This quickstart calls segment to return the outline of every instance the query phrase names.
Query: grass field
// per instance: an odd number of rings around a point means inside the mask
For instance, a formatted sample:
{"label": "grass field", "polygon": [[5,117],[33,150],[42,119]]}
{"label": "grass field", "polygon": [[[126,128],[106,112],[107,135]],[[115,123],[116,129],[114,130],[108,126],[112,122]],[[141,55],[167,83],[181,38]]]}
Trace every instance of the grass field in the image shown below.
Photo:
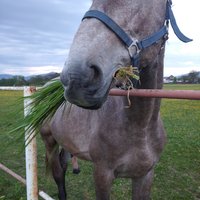
{"label": "grass field", "polygon": [[[168,136],[168,142],[162,156],[160,161],[155,170],[155,177],[152,192],[152,200],[195,200],[200,199],[200,101],[176,100],[165,100],[162,101],[161,113]],[[17,140],[16,134],[7,134],[12,127],[12,125],[17,123],[23,117],[23,101],[16,101],[23,93],[19,91],[0,91],[0,162],[19,174],[25,178],[25,174],[24,153],[22,149],[22,145],[23,141]],[[81,172],[78,176],[72,174],[71,165],[69,165],[69,169],[67,173],[67,187],[69,200],[94,200],[94,186],[92,176],[92,165],[84,161],[79,161]],[[26,192],[23,185],[0,170],[0,200],[26,200]],[[39,188],[43,190],[57,200],[57,190],[53,180],[49,177],[45,177],[45,154],[44,147],[41,141],[40,137],[37,138],[38,146],[38,158]],[[118,179],[113,185],[111,197],[112,200],[130,200],[131,192],[130,180],[126,179]],[[200,90],[200,85],[166,85],[165,89],[191,89]],[[15,116],[12,114],[15,109],[22,110]]]}

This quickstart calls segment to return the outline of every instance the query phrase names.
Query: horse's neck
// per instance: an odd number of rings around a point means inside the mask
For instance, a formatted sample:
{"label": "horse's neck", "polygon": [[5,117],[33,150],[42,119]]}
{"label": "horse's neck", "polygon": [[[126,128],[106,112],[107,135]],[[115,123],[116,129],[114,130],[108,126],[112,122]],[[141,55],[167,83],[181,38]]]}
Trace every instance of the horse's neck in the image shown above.
{"label": "horse's neck", "polygon": [[[145,127],[149,125],[149,123],[152,123],[152,118],[155,123],[157,119],[158,119],[160,107],[160,99],[150,98],[144,98],[130,97],[131,104],[130,108],[126,109],[126,112],[127,116],[131,123],[143,127]],[[151,66],[148,66],[142,70],[141,75],[141,83],[140,88],[143,89],[158,89],[162,88],[163,82],[163,59],[164,51],[162,54],[158,55],[158,57],[154,63],[153,62]],[[127,100],[125,100],[125,104],[127,104]]]}

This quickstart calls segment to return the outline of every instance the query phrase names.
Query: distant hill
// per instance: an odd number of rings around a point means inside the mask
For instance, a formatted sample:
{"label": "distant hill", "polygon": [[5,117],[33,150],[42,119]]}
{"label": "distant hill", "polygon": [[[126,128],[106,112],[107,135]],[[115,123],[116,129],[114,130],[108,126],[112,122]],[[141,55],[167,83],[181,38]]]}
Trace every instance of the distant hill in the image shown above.
{"label": "distant hill", "polygon": [[39,77],[37,76],[42,77],[46,79],[50,79],[49,80],[59,76],[61,74],[54,72],[50,72],[50,73],[35,75],[27,76],[23,77],[26,79],[24,80],[30,80],[32,78],[37,77]]}
{"label": "distant hill", "polygon": [[26,76],[17,75],[5,74],[0,74],[0,86],[15,86],[32,85],[39,86],[43,85],[50,80],[55,78],[59,76],[60,76],[60,74],[55,72],[50,72],[50,73],[38,75]]}
{"label": "distant hill", "polygon": [[14,75],[6,74],[0,74],[0,80],[3,79],[8,79],[13,78]]}
{"label": "distant hill", "polygon": [[[49,72],[51,73],[42,74],[27,76],[22,76],[26,79],[24,80],[28,80],[34,77],[40,76],[48,79],[51,78],[56,78],[54,77],[61,75],[59,73],[53,72]],[[19,75],[5,74],[0,74],[0,80],[3,79],[9,79],[17,76],[21,76],[23,75]]]}
{"label": "distant hill", "polygon": [[191,71],[190,73],[184,74],[177,76],[177,78],[184,77],[182,76],[187,76],[192,73],[196,73],[197,76],[200,77],[200,71]]}

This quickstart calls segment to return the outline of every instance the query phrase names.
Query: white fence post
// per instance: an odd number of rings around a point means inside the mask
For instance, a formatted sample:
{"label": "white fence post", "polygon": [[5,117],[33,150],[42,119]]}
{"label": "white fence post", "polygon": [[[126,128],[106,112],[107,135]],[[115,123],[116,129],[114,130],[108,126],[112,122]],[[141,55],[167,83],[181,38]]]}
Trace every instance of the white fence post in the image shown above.
{"label": "white fence post", "polygon": [[[27,200],[38,200],[38,193],[39,195],[39,196],[46,200],[54,200],[54,199],[44,192],[40,190],[39,189],[39,194],[38,191],[37,172],[37,156],[36,139],[34,139],[28,146],[26,149],[26,174],[27,180],[26,180],[8,168],[4,165],[0,163],[0,169],[2,170],[16,179],[25,185],[27,185]],[[0,87],[0,90],[20,90],[24,91],[24,96],[29,96],[37,89],[34,87],[13,87],[7,86],[9,87]],[[30,110],[30,106],[28,109],[27,105],[31,102],[27,98],[24,102],[24,115],[26,116],[29,112]],[[29,133],[26,132],[25,139],[28,137]]]}
{"label": "white fence post", "polygon": [[[38,189],[37,170],[37,153],[36,138],[34,138],[29,142],[32,137],[30,137],[30,133],[25,130],[25,138],[26,144],[25,142],[26,147],[25,151],[26,163],[26,175],[27,193],[27,200],[38,200]],[[24,96],[30,96],[36,89],[35,87],[24,87]],[[30,103],[30,99],[25,99],[24,102],[24,115],[26,116],[30,111],[30,107],[26,106]]]}

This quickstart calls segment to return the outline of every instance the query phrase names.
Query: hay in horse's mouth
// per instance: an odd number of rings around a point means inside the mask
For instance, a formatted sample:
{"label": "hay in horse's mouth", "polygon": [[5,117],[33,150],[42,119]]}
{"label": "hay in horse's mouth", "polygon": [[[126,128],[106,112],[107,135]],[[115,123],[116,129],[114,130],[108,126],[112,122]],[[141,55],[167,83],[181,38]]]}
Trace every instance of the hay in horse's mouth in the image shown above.
{"label": "hay in horse's mouth", "polygon": [[127,67],[122,67],[117,70],[114,74],[113,77],[116,83],[115,82],[115,86],[119,88],[124,90],[128,90],[127,97],[128,102],[128,106],[125,106],[125,108],[130,108],[131,106],[131,102],[129,96],[129,91],[132,89],[137,88],[140,82],[139,72],[138,68],[134,67],[131,65]]}
{"label": "hay in horse's mouth", "polygon": [[113,77],[116,82],[116,87],[117,87],[124,90],[129,90],[135,88],[137,88],[138,84],[140,80],[138,68],[134,67],[131,65],[127,67],[122,67],[120,68],[114,73]]}

